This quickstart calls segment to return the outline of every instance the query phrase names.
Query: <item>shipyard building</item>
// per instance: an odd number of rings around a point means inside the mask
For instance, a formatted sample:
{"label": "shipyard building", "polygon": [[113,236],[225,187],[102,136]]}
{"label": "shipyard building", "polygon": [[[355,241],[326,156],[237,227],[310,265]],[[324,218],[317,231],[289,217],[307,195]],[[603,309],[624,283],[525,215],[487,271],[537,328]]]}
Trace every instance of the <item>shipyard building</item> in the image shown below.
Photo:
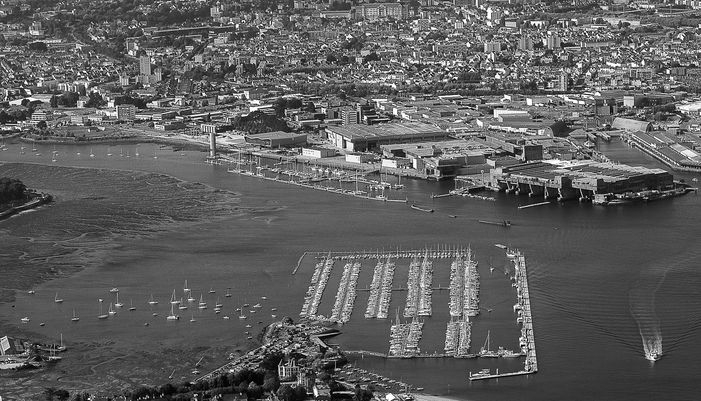
{"label": "shipyard building", "polygon": [[554,198],[561,200],[575,199],[586,200],[593,200],[595,195],[610,194],[618,194],[656,189],[666,189],[673,186],[673,176],[665,170],[630,166],[610,163],[584,162],[573,163],[561,162],[534,162],[496,168],[490,171],[490,185],[496,189],[522,194],[528,194],[533,197]]}
{"label": "shipyard building", "polygon": [[401,123],[393,123],[374,125],[369,126],[357,124],[326,128],[326,136],[333,145],[339,148],[354,152],[365,152],[379,149],[381,145],[440,140],[448,138],[449,133],[432,125],[423,123],[407,122]]}

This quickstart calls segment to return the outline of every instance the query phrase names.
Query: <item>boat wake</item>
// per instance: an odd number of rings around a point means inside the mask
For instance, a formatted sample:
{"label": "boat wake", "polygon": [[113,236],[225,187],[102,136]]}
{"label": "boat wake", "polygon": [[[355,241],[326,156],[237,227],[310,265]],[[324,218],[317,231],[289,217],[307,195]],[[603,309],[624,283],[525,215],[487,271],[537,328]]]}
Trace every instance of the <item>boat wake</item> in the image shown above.
{"label": "boat wake", "polygon": [[657,361],[662,355],[662,333],[659,319],[655,310],[655,296],[666,276],[667,270],[649,270],[642,273],[640,278],[629,294],[630,308],[631,313],[637,324],[642,341],[644,357],[651,361]]}

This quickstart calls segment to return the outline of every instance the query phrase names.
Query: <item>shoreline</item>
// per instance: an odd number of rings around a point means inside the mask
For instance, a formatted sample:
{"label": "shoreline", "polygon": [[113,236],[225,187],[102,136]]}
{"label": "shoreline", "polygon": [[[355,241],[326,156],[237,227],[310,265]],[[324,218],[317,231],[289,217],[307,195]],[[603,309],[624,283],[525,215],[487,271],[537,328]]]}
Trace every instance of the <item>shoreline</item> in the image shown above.
{"label": "shoreline", "polygon": [[146,136],[135,135],[121,138],[103,138],[77,141],[73,140],[48,139],[44,140],[37,140],[32,138],[20,137],[16,138],[21,142],[35,144],[60,145],[107,145],[116,146],[124,144],[130,144],[149,143],[183,147],[185,149],[201,150],[205,151],[209,149],[209,145],[204,143],[178,138],[169,138]]}
{"label": "shoreline", "polygon": [[5,220],[21,212],[33,209],[43,205],[51,202],[54,198],[49,194],[42,194],[37,197],[33,198],[27,202],[21,205],[12,207],[4,211],[0,212],[0,222]]}

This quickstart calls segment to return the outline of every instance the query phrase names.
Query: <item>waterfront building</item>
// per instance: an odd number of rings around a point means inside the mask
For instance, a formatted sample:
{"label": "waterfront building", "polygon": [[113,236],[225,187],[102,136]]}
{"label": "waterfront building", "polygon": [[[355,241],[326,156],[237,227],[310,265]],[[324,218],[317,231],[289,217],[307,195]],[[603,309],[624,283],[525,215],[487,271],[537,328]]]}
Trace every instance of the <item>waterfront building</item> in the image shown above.
{"label": "waterfront building", "polygon": [[307,142],[307,134],[299,134],[291,132],[275,131],[273,132],[255,134],[249,134],[245,136],[245,142],[269,148],[274,148],[296,146],[304,146]]}
{"label": "waterfront building", "polygon": [[441,139],[447,138],[449,133],[434,126],[429,124],[414,122],[405,122],[401,123],[394,123],[380,124],[371,126],[359,125],[332,127],[328,127],[325,129],[328,139],[334,146],[351,151],[367,151],[379,148],[381,145],[399,143],[414,142]]}
{"label": "waterfront building", "polygon": [[650,122],[620,117],[616,117],[613,121],[611,127],[613,129],[617,129],[632,132],[639,131],[646,132],[651,130],[652,126]]}
{"label": "waterfront building", "polygon": [[302,149],[302,155],[305,156],[315,158],[319,158],[332,157],[336,155],[336,151],[333,149],[314,147],[308,148],[306,147]]}
{"label": "waterfront building", "polygon": [[673,185],[673,176],[665,170],[619,164],[584,161],[564,162],[558,161],[528,163],[496,168],[490,171],[491,186],[501,190],[546,198],[557,198],[561,200],[574,199],[594,199],[595,195],[608,194],[618,194],[648,190],[667,189]]}

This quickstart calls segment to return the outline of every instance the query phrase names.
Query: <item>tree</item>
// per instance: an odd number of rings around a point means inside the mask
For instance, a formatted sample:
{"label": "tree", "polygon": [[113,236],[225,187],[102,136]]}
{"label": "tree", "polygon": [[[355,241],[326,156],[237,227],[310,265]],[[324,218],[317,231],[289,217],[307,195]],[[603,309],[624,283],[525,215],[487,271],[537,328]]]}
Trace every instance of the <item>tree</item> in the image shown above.
{"label": "tree", "polygon": [[282,384],[279,388],[276,394],[279,399],[283,401],[295,401],[295,394],[293,389],[290,385],[286,384]]}
{"label": "tree", "polygon": [[44,130],[47,128],[47,124],[46,121],[39,121],[37,124],[37,128],[43,131]]}
{"label": "tree", "polygon": [[58,107],[58,97],[55,95],[53,95],[50,99],[50,105],[53,109],[54,108]]}
{"label": "tree", "polygon": [[278,351],[276,352],[268,353],[263,359],[260,364],[260,367],[268,371],[277,371],[277,367],[281,360],[282,360],[283,356],[282,352]]}
{"label": "tree", "polygon": [[265,375],[264,381],[262,387],[264,391],[269,392],[274,392],[280,387],[280,383],[278,375],[276,371],[267,371]]}
{"label": "tree", "polygon": [[261,397],[263,393],[263,388],[262,390],[261,386],[254,382],[251,382],[248,387],[247,391],[246,392],[249,399],[257,399]]}
{"label": "tree", "polygon": [[103,106],[103,105],[107,103],[105,102],[100,94],[96,92],[90,92],[89,96],[88,94],[89,100],[85,103],[85,107],[95,107],[95,108]]}
{"label": "tree", "polygon": [[33,42],[28,44],[28,46],[29,50],[34,51],[40,51],[42,52],[47,51],[48,48],[46,43],[44,42],[36,41],[38,42]]}
{"label": "tree", "polygon": [[70,398],[70,394],[67,390],[61,389],[59,390],[57,390],[55,394],[57,400],[61,401],[65,401],[69,399]]}

